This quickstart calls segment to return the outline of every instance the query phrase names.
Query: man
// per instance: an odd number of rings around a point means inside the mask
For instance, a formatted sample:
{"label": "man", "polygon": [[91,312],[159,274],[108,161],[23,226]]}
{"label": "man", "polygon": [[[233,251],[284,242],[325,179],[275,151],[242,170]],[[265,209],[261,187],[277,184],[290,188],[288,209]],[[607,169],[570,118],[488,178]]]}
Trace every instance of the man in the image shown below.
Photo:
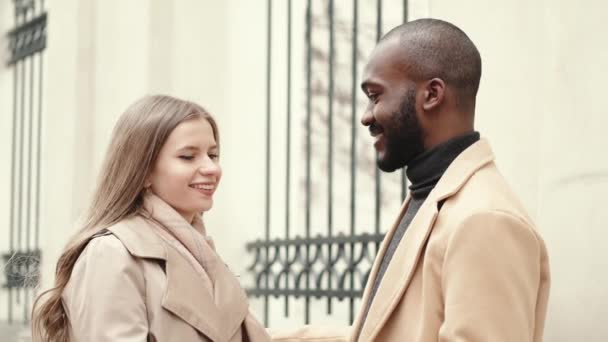
{"label": "man", "polygon": [[[423,19],[400,25],[384,36],[373,52],[364,72],[362,88],[370,101],[361,121],[375,138],[374,146],[378,153],[377,166],[387,173],[406,166],[411,191],[393,227],[388,231],[374,265],[362,299],[361,308],[349,335],[350,341],[464,341],[521,342],[542,340],[550,279],[546,248],[526,211],[497,169],[489,143],[474,130],[475,101],[481,74],[481,60],[478,50],[465,33],[450,23],[433,19]],[[316,340],[324,333],[307,328],[282,340]],[[341,340],[337,334],[333,340]]]}

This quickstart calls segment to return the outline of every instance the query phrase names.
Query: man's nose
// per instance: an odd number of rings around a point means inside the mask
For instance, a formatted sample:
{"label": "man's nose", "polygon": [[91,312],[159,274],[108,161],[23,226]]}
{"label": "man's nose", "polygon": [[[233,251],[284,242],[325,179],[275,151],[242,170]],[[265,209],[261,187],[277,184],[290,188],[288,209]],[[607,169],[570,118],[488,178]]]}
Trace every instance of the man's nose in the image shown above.
{"label": "man's nose", "polygon": [[365,126],[369,126],[374,122],[374,118],[371,110],[368,106],[364,112],[361,118],[361,124]]}

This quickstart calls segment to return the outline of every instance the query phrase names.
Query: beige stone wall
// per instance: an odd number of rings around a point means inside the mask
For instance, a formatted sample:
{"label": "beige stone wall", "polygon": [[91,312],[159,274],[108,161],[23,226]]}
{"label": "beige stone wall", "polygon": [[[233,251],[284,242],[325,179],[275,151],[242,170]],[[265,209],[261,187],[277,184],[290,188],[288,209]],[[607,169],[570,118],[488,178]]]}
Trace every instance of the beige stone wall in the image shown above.
{"label": "beige stone wall", "polygon": [[[11,182],[11,166],[12,138],[10,134],[12,127],[12,106],[13,74],[4,61],[8,61],[9,57],[7,49],[2,48],[0,52],[0,89],[0,132],[0,155],[2,159],[0,170],[0,217],[4,218],[0,226],[0,251],[4,252],[9,249],[9,210]],[[13,20],[12,15],[12,2],[6,1],[0,1],[0,32],[7,32],[12,25]],[[1,321],[7,313],[5,304],[9,298],[5,291],[0,291],[0,319]],[[0,40],[5,43],[4,35],[1,35]],[[3,275],[0,279],[4,280]],[[1,266],[0,270],[4,270]]]}
{"label": "beige stone wall", "polygon": [[[222,135],[222,162],[224,176],[213,211],[204,218],[225,260],[247,285],[251,281],[245,269],[252,257],[244,251],[244,242],[263,236],[266,94],[266,3],[262,1],[180,1],[49,0],[49,37],[45,65],[45,111],[42,209],[43,285],[51,284],[53,263],[75,226],[93,186],[115,120],[128,104],[143,94],[163,92],[194,100],[208,108],[218,119]],[[601,204],[608,189],[608,160],[605,156],[607,117],[603,102],[603,76],[608,65],[608,44],[603,37],[608,26],[602,18],[608,7],[603,1],[489,1],[411,0],[410,7],[411,18],[430,16],[450,20],[465,30],[481,50],[484,68],[478,101],[477,127],[493,144],[500,168],[527,206],[545,238],[552,262],[553,282],[545,341],[606,341],[608,328],[603,322],[608,315],[608,253],[604,247],[608,217]],[[272,238],[282,236],[284,216],[285,138],[286,26],[285,1],[274,1],[272,102],[273,114],[273,145]],[[303,219],[301,181],[304,175],[303,142],[304,84],[304,0],[294,0],[292,107],[294,111],[292,234],[303,234]],[[0,226],[0,236],[7,236],[10,180],[10,148],[12,75],[4,63],[0,64],[0,156],[6,161],[0,165],[0,216],[6,219]],[[276,326],[296,326],[302,322],[303,303],[292,301],[292,316],[283,318],[282,300],[271,300],[271,325]],[[325,301],[315,301],[314,321],[335,324],[345,322],[346,309],[337,304],[334,316],[325,316]],[[346,227],[343,178],[337,182],[337,232]],[[360,230],[370,229],[373,206],[361,199]],[[10,27],[10,0],[0,0],[0,32]],[[399,202],[388,197],[383,211],[382,230],[386,230]],[[321,189],[314,229],[323,230],[325,200]],[[386,29],[399,21],[386,0]],[[373,2],[360,1],[366,10],[361,19],[373,21]],[[350,2],[338,1],[339,17],[348,18]],[[371,179],[361,175],[360,190],[369,193]],[[326,187],[320,169],[314,171],[319,188]],[[252,309],[262,318],[261,301],[252,300]],[[340,44],[339,59],[349,55],[347,44]],[[319,35],[315,43],[324,46],[328,37]],[[4,297],[0,296],[0,321],[4,314]],[[351,76],[347,71],[340,71],[344,82]],[[321,112],[326,106],[322,97],[318,99]],[[364,138],[367,132],[360,127],[357,133]],[[319,147],[319,158],[326,156],[323,147]],[[0,238],[0,248],[5,249],[6,239]],[[392,175],[384,183],[391,184]]]}
{"label": "beige stone wall", "polygon": [[608,193],[608,160],[604,151],[608,143],[605,133],[608,118],[602,95],[604,69],[608,66],[608,42],[600,38],[608,27],[603,18],[607,3],[600,1],[521,1],[430,1],[430,15],[460,23],[481,50],[484,66],[478,109],[478,129],[491,139],[502,171],[519,194],[535,219],[549,249],[553,280],[545,337],[546,341],[605,341],[608,337],[608,328],[603,322],[608,315],[608,252],[603,243],[608,239],[608,214],[603,208],[603,196]]}

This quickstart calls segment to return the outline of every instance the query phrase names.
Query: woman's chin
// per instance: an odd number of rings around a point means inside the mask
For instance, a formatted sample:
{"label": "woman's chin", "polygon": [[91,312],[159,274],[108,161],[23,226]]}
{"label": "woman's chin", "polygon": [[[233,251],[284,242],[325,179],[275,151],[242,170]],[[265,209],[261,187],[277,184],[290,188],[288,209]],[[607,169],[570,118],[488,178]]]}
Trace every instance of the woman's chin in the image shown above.
{"label": "woman's chin", "polygon": [[211,200],[209,200],[205,202],[207,203],[202,203],[202,204],[198,206],[198,208],[197,212],[201,213],[206,212],[212,209],[213,205],[213,201]]}

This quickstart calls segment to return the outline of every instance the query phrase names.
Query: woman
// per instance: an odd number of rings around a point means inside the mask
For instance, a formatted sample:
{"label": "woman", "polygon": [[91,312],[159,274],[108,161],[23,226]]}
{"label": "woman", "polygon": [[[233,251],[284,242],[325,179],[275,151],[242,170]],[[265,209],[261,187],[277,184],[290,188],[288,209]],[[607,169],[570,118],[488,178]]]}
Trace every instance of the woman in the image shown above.
{"label": "woman", "polygon": [[151,96],[142,99],[129,107],[117,123],[84,226],[72,239],[58,261],[55,287],[38,298],[33,317],[33,335],[35,340],[52,341],[115,341],[269,341],[267,333],[249,312],[247,298],[238,281],[216,254],[211,241],[206,235],[201,213],[211,209],[214,195],[221,177],[218,128],[213,118],[202,108],[196,104],[167,96]]}

